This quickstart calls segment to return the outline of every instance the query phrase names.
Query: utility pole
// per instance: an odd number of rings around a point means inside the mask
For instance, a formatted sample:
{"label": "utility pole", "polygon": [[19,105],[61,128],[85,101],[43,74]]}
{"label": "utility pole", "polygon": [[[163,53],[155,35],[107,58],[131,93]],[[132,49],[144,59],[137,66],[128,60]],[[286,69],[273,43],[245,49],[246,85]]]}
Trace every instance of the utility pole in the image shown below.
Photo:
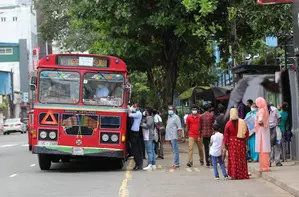
{"label": "utility pole", "polygon": [[11,118],[14,118],[15,113],[14,112],[15,109],[14,104],[14,83],[13,78],[14,75],[13,72],[12,68],[10,73],[11,83],[11,101],[10,112]]}
{"label": "utility pole", "polygon": [[[232,68],[236,67],[237,63],[237,31],[237,23],[235,15],[234,18],[231,22],[231,39],[230,37],[231,42],[231,46],[229,50],[232,58]],[[236,6],[236,1],[234,0],[230,0],[230,7],[232,8]],[[232,75],[233,86],[236,82],[236,79],[234,75]]]}

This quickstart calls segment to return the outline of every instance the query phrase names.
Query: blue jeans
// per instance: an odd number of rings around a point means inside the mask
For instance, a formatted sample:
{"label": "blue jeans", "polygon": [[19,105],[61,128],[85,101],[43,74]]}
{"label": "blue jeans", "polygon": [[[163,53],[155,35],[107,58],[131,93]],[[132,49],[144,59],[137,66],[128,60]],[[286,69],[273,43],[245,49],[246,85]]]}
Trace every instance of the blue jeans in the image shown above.
{"label": "blue jeans", "polygon": [[173,139],[172,141],[171,139],[171,143],[172,151],[174,155],[174,165],[179,166],[179,152],[178,141],[177,139]]}
{"label": "blue jeans", "polygon": [[148,158],[148,166],[149,164],[153,165],[156,165],[155,148],[155,145],[153,141],[144,141],[145,147],[147,152]]}
{"label": "blue jeans", "polygon": [[217,163],[219,163],[224,177],[227,177],[227,175],[224,163],[223,164],[222,156],[214,157],[216,156],[211,156],[213,169],[214,169],[214,173],[215,177],[219,177],[218,169],[217,167]]}

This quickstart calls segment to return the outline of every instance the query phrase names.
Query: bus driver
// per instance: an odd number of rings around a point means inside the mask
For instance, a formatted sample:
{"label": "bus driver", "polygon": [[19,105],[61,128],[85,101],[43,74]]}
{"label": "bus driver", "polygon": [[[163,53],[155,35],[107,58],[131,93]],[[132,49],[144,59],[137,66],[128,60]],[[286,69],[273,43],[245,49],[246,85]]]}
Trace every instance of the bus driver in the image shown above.
{"label": "bus driver", "polygon": [[95,97],[98,98],[104,97],[108,97],[109,93],[108,84],[106,83],[104,84],[98,84],[96,91],[96,93]]}

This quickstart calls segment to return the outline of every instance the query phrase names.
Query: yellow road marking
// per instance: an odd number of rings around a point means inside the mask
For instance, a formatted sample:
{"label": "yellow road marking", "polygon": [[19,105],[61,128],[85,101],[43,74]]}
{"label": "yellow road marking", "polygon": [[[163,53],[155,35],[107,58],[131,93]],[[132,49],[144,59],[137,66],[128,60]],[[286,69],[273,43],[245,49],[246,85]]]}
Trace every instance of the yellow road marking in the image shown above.
{"label": "yellow road marking", "polygon": [[199,172],[201,171],[197,168],[195,168],[193,169],[197,172]]}
{"label": "yellow road marking", "polygon": [[127,197],[129,196],[129,192],[127,188],[128,180],[131,180],[132,179],[132,175],[131,170],[133,162],[131,159],[126,169],[125,177],[123,181],[122,182],[121,186],[119,190],[119,196],[122,197]]}
{"label": "yellow road marking", "polygon": [[174,172],[174,169],[170,169],[169,172]]}
{"label": "yellow road marking", "polygon": [[158,169],[162,169],[162,165],[158,165],[157,167]]}

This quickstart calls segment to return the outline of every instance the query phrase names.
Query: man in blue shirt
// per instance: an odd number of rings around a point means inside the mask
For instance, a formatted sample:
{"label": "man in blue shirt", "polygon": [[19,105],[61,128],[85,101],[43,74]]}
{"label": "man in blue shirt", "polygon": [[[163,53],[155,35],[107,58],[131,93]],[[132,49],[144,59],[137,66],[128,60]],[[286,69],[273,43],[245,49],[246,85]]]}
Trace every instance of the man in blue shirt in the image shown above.
{"label": "man in blue shirt", "polygon": [[142,118],[142,113],[141,113],[139,108],[139,104],[134,104],[132,108],[130,109],[128,109],[129,117],[132,118],[133,118],[133,123],[131,128],[129,132],[130,132],[130,137],[132,149],[132,151],[134,155],[135,167],[134,166],[133,170],[142,170],[143,168],[143,161],[142,144],[140,134],[140,125]]}

